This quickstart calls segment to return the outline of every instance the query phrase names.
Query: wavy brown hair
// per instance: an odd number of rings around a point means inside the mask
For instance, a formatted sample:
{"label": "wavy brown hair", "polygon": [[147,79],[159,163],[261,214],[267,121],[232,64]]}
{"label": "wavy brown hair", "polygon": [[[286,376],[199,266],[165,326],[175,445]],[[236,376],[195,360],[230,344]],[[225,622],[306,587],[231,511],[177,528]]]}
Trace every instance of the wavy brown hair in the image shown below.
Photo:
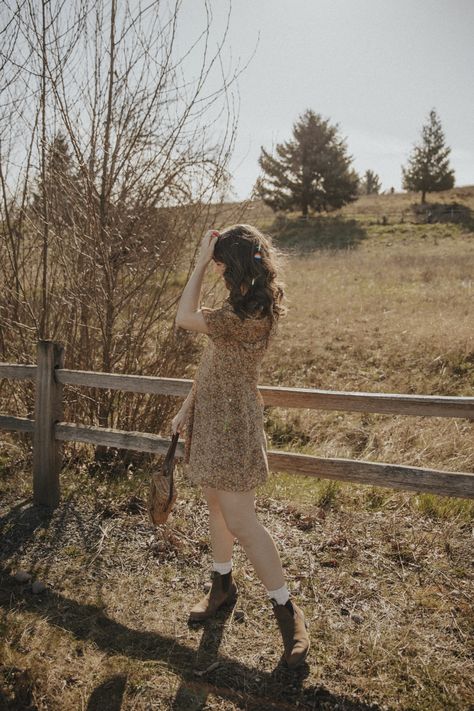
{"label": "wavy brown hair", "polygon": [[[278,279],[281,253],[273,246],[271,237],[249,224],[237,224],[227,228],[221,233],[215,244],[213,257],[215,261],[223,262],[226,266],[223,276],[229,291],[228,299],[237,315],[241,318],[270,316],[272,322],[288,312],[286,306],[282,303],[285,297],[284,283]],[[257,252],[261,254],[261,260],[254,257]]]}

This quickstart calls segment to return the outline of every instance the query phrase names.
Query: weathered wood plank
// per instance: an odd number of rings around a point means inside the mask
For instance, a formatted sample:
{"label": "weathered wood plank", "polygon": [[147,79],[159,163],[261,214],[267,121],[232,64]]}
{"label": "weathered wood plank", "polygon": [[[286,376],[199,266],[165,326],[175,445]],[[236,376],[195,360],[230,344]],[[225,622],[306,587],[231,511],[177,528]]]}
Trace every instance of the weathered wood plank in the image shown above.
{"label": "weathered wood plank", "polygon": [[411,395],[386,393],[373,393],[342,391],[330,391],[318,389],[259,386],[265,405],[287,408],[291,407],[330,410],[370,412],[382,414],[389,414],[440,417],[456,417],[474,419],[474,397],[463,397]]}
{"label": "weathered wood plank", "polygon": [[[268,455],[269,468],[273,471],[283,471],[307,476],[366,484],[412,491],[422,491],[442,495],[474,499],[474,473],[462,473],[359,460],[323,458],[307,455],[269,450]],[[62,440],[81,441],[96,445],[103,445],[149,452],[157,454],[165,454],[171,441],[153,434],[110,429],[93,426],[81,426],[68,423],[57,423],[56,428],[56,438]],[[184,453],[184,442],[178,441],[175,456],[181,458]]]}
{"label": "weathered wood plank", "polygon": [[58,381],[64,384],[69,384],[120,390],[143,393],[182,396],[186,396],[193,384],[193,380],[152,376],[133,375],[88,371],[61,369],[57,374]]}
{"label": "weathered wood plank", "polygon": [[[266,406],[275,406],[285,408],[302,408],[347,411],[372,412],[382,414],[390,414],[437,417],[456,417],[474,420],[474,397],[413,395],[381,393],[367,393],[323,390],[311,388],[305,388],[258,386]],[[187,395],[192,385],[192,380],[151,376],[139,376],[63,369],[56,374],[60,383],[78,385],[184,397]]]}
{"label": "weathered wood plank", "polygon": [[36,380],[37,366],[29,364],[20,364],[0,363],[0,379],[21,379]]}
{"label": "weathered wood plank", "polygon": [[456,472],[407,466],[394,464],[337,458],[321,458],[310,455],[291,453],[277,452],[271,449],[268,453],[269,468],[273,470],[284,471],[315,477],[366,484],[397,489],[424,492],[455,497],[474,499],[474,473]]}
{"label": "weathered wood plank", "polygon": [[[159,454],[166,453],[171,440],[151,433],[145,433],[133,431],[126,431],[87,425],[78,425],[64,422],[56,423],[55,434],[57,440],[66,441],[79,441],[91,444],[122,448]],[[183,442],[177,441],[176,456],[180,456],[184,453]]]}
{"label": "weathered wood plank", "polygon": [[34,432],[34,420],[27,418],[5,415],[0,415],[0,430],[20,431],[27,432]]}
{"label": "weathered wood plank", "polygon": [[35,405],[35,425],[33,439],[33,496],[35,504],[50,506],[58,506],[60,496],[59,475],[61,467],[61,448],[55,436],[55,422],[63,420],[62,390],[64,386],[55,379],[55,369],[63,367],[64,358],[64,349],[62,345],[48,340],[40,340],[37,345],[37,371]]}

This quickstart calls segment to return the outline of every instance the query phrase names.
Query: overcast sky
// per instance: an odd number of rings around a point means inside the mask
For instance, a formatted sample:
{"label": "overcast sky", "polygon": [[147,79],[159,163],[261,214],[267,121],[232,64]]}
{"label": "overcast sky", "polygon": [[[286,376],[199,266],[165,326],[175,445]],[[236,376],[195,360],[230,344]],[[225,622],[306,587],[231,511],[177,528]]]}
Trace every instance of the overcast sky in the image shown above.
{"label": "overcast sky", "polygon": [[[208,0],[212,13],[210,49],[214,50],[222,39],[230,7],[230,23],[224,53],[226,67],[241,68],[250,61],[233,90],[239,109],[238,136],[231,165],[236,199],[246,199],[260,171],[257,161],[262,144],[269,151],[279,142],[290,139],[293,124],[308,107],[339,126],[340,135],[346,137],[349,154],[353,156],[355,168],[360,174],[369,168],[379,173],[383,190],[401,189],[401,169],[432,108],[437,110],[451,151],[451,162],[458,185],[474,185],[474,0],[232,0]],[[185,45],[197,40],[206,24],[205,3],[201,0],[183,0],[178,18],[179,43]]]}

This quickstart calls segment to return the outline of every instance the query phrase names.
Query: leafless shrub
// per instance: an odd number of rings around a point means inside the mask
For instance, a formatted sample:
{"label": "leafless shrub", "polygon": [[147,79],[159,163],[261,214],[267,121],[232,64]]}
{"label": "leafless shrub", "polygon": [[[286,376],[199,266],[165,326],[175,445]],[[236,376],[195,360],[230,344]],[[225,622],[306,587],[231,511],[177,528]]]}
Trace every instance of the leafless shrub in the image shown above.
{"label": "leafless shrub", "polygon": [[[37,338],[59,340],[66,348],[66,368],[171,376],[180,373],[193,355],[194,341],[172,327],[176,305],[203,230],[213,225],[218,204],[222,204],[230,188],[229,162],[238,126],[232,89],[240,72],[224,75],[222,53],[230,20],[213,56],[211,50],[211,9],[205,0],[206,27],[189,50],[179,43],[179,0],[171,8],[157,2],[143,5],[115,0],[78,0],[66,3],[40,2],[4,2],[2,12],[0,131],[1,242],[0,251],[0,357],[7,362],[34,362]],[[165,421],[175,403],[162,399],[92,390],[75,393],[69,388],[65,419],[98,423],[103,426],[154,431]],[[31,410],[31,386],[16,391],[16,402]]]}

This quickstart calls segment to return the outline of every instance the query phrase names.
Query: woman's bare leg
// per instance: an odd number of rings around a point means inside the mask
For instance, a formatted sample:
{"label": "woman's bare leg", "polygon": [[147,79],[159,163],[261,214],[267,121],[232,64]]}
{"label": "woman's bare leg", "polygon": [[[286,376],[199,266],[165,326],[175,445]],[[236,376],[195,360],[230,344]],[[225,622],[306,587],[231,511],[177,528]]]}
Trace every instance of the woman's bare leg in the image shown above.
{"label": "woman's bare leg", "polygon": [[203,493],[207,501],[209,513],[209,525],[213,560],[217,563],[225,563],[232,559],[233,548],[235,537],[228,529],[220,507],[218,498],[215,489],[208,487],[202,487]]}
{"label": "woman's bare leg", "polygon": [[257,518],[255,508],[255,488],[245,492],[232,492],[220,490],[215,490],[218,503],[227,528],[239,541],[252,564],[257,575],[267,590],[275,590],[285,585],[285,579],[280,557],[273,539],[266,527],[261,524]]}

